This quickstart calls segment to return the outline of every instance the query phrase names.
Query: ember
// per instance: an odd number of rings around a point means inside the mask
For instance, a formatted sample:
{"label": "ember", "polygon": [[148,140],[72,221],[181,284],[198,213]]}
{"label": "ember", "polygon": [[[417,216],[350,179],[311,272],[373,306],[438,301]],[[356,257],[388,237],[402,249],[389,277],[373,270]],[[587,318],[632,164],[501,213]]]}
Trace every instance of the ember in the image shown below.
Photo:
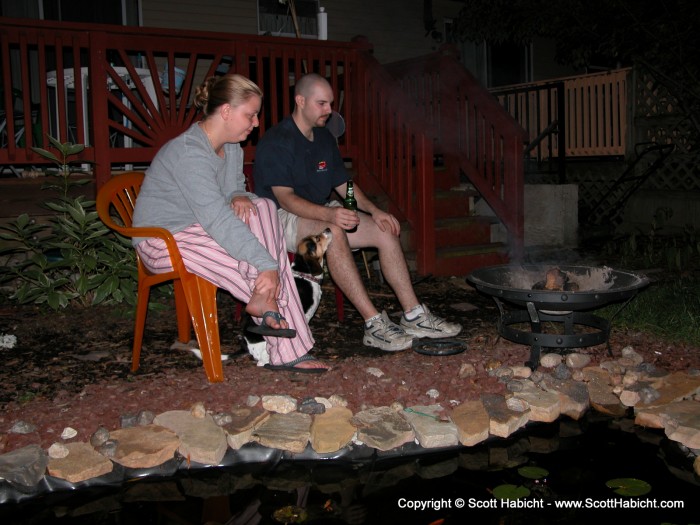
{"label": "ember", "polygon": [[578,291],[579,287],[578,283],[569,279],[569,275],[557,267],[548,270],[544,281],[539,281],[532,286],[532,290],[545,290],[568,291]]}
{"label": "ember", "polygon": [[[510,288],[526,290],[573,291],[585,291],[608,290],[614,287],[617,275],[613,269],[605,266],[601,267],[557,266],[550,267],[531,265],[511,265],[502,277],[504,285]],[[567,283],[570,288],[564,288]]]}

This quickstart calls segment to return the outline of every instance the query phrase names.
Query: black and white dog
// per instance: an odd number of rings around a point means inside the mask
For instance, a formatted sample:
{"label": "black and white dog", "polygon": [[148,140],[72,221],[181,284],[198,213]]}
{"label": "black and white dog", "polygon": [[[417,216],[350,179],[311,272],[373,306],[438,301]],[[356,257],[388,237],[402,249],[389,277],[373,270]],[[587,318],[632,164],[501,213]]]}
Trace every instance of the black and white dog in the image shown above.
{"label": "black and white dog", "polygon": [[[323,276],[323,262],[324,256],[332,240],[332,234],[329,228],[318,234],[305,237],[299,243],[291,267],[299,297],[308,323],[316,312],[320,302],[322,291],[321,287]],[[256,360],[258,366],[263,366],[269,362],[269,356],[266,349],[266,344],[262,337],[245,329],[244,336],[248,351]],[[253,322],[248,318],[248,323]]]}

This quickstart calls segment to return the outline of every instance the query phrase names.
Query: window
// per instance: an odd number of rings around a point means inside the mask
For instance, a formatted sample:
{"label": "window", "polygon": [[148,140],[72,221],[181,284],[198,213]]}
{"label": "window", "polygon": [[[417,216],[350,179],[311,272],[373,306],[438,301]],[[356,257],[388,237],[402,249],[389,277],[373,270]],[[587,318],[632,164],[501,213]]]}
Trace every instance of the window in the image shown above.
{"label": "window", "polygon": [[517,84],[531,81],[531,44],[502,43],[500,44],[488,44],[488,62],[489,78],[488,87],[494,87]]}
{"label": "window", "polygon": [[278,36],[297,37],[296,31],[292,14],[293,10],[290,1],[293,3],[301,38],[317,38],[318,33],[317,22],[317,14],[319,10],[319,0],[258,0],[258,33]]}

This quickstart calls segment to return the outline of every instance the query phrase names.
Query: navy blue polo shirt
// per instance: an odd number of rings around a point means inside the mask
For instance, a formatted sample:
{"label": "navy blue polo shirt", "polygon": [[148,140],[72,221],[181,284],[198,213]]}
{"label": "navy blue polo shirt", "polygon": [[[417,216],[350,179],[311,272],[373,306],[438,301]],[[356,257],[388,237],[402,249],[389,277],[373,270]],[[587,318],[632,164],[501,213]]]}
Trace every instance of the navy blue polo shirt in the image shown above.
{"label": "navy blue polo shirt", "polygon": [[254,167],[255,192],[258,196],[272,199],[280,207],[271,190],[273,186],[291,187],[297,195],[313,203],[322,205],[328,202],[335,187],[346,182],[349,178],[334,136],[324,127],[313,128],[314,141],[310,141],[301,133],[290,115],[275,126],[266,131],[257,146]]}

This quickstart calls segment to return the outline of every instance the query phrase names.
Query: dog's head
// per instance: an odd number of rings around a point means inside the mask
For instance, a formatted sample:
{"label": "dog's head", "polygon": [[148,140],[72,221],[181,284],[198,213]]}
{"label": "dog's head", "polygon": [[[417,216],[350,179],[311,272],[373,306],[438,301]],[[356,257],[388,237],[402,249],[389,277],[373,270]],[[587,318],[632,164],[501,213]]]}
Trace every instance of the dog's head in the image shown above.
{"label": "dog's head", "polygon": [[[323,273],[323,258],[332,240],[332,231],[328,228],[319,234],[307,236],[300,241],[297,247],[297,254],[295,258],[295,268],[300,271],[304,271],[312,275],[318,275]],[[302,270],[301,265],[307,267]]]}

